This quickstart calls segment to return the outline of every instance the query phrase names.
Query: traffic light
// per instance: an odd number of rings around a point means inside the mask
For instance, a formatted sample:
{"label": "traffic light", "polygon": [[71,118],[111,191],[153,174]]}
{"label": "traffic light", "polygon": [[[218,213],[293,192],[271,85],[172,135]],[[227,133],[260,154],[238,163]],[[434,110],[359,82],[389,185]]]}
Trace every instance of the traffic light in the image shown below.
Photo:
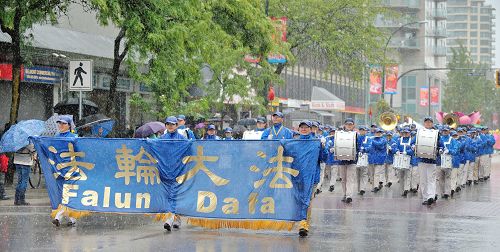
{"label": "traffic light", "polygon": [[496,88],[500,88],[500,70],[496,70],[495,75],[495,80]]}

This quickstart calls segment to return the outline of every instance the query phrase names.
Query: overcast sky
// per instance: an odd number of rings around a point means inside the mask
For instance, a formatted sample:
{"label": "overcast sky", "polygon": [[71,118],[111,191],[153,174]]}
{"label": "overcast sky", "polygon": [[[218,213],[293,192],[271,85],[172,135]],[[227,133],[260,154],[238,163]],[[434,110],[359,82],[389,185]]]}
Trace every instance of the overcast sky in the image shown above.
{"label": "overcast sky", "polygon": [[[486,0],[486,3],[492,4],[495,9],[496,15],[496,20],[493,22],[496,22],[496,28],[500,27],[500,0]],[[498,31],[497,30],[495,35],[496,37],[496,42],[495,49],[496,47],[495,56],[495,66],[500,66],[500,32]]]}

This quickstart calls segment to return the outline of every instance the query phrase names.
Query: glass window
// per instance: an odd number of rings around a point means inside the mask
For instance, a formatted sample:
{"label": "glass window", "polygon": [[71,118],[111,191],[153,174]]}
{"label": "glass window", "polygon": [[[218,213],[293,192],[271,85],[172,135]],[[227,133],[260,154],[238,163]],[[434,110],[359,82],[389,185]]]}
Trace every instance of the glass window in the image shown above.
{"label": "glass window", "polygon": [[491,13],[491,9],[489,8],[481,8],[480,11],[481,14],[490,14]]}
{"label": "glass window", "polygon": [[452,32],[448,32],[449,36],[452,37],[465,37],[467,36],[467,32],[465,31],[450,31]]}
{"label": "glass window", "polygon": [[482,15],[480,19],[481,22],[487,22],[491,21],[491,16],[486,16]]}
{"label": "glass window", "polygon": [[491,62],[491,57],[489,56],[481,56],[480,58],[480,62],[483,63],[487,63]]}
{"label": "glass window", "polygon": [[477,47],[470,47],[470,53],[477,53]]}
{"label": "glass window", "polygon": [[480,27],[480,29],[485,30],[490,30],[490,26],[491,28],[490,24],[481,24]]}
{"label": "glass window", "polygon": [[470,29],[477,29],[478,28],[477,24],[470,24]]}
{"label": "glass window", "polygon": [[480,49],[480,53],[488,53],[488,55],[491,51],[491,49],[487,47],[485,49],[484,47]]}
{"label": "glass window", "polygon": [[477,21],[478,20],[478,16],[476,15],[472,15],[470,18],[471,21]]}
{"label": "glass window", "polygon": [[485,45],[491,45],[491,42],[488,40],[481,40],[480,43],[480,45],[484,46]]}
{"label": "glass window", "polygon": [[467,15],[451,15],[447,17],[447,20],[450,21],[466,21],[467,19]]}
{"label": "glass window", "polygon": [[447,28],[451,30],[456,29],[467,29],[467,23],[449,23],[448,25],[447,23]]}
{"label": "glass window", "polygon": [[481,32],[480,34],[481,38],[491,38],[491,33],[489,32]]}
{"label": "glass window", "polygon": [[470,39],[470,44],[473,45],[477,45],[477,40],[476,39],[472,39],[471,41]]}

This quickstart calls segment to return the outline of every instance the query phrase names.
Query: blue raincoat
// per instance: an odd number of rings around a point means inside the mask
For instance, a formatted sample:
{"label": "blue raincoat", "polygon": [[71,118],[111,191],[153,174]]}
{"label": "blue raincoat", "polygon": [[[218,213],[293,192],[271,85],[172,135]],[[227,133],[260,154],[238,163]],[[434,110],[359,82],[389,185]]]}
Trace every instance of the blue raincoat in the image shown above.
{"label": "blue raincoat", "polygon": [[293,132],[289,129],[285,127],[281,124],[274,124],[272,127],[265,129],[261,137],[262,140],[281,139],[293,139]]}
{"label": "blue raincoat", "polygon": [[383,165],[385,161],[387,153],[386,154],[387,148],[387,141],[385,137],[374,137],[371,139],[371,143],[368,152],[368,163],[372,165]]}

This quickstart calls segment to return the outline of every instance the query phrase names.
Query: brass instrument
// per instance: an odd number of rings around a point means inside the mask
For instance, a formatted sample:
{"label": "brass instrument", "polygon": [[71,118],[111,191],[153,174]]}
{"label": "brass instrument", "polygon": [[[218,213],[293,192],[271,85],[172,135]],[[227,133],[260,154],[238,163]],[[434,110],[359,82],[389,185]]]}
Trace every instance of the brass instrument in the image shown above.
{"label": "brass instrument", "polygon": [[443,118],[443,123],[449,126],[449,127],[454,129],[457,128],[457,127],[459,123],[459,118],[456,114],[450,113],[449,114],[445,114],[447,115]]}
{"label": "brass instrument", "polygon": [[387,131],[394,130],[397,125],[398,121],[396,116],[394,113],[390,112],[383,112],[379,117],[379,124],[381,128]]}

